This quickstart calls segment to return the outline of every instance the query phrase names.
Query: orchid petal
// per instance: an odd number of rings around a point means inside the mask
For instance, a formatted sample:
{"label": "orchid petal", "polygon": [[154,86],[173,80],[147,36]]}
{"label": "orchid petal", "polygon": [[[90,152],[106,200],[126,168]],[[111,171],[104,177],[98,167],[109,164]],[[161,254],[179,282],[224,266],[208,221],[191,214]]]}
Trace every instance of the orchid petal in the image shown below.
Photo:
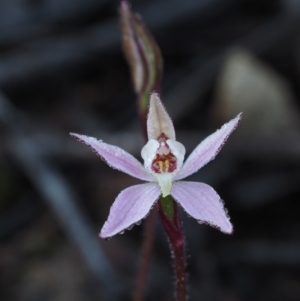
{"label": "orchid petal", "polygon": [[201,142],[190,155],[185,162],[174,178],[175,180],[179,180],[184,178],[196,172],[205,165],[209,162],[214,159],[230,135],[237,126],[241,118],[241,113],[230,121],[222,126],[221,128]]}
{"label": "orchid petal", "polygon": [[77,134],[73,133],[70,133],[71,136],[75,137],[75,138],[91,147],[94,152],[106,161],[108,165],[132,176],[141,180],[148,181],[153,181],[156,179],[149,173],[148,173],[141,163],[135,158],[130,154],[118,147],[113,145],[107,144],[95,138]]}
{"label": "orchid petal", "polygon": [[167,141],[167,145],[168,145],[173,155],[176,157],[177,161],[177,170],[180,170],[184,160],[185,153],[185,149],[184,145],[177,141],[176,141],[169,139]]}
{"label": "orchid petal", "polygon": [[157,93],[152,93],[150,99],[149,112],[147,120],[147,127],[148,139],[156,139],[163,133],[170,139],[175,140],[175,132],[172,121],[165,109]]}
{"label": "orchid petal", "polygon": [[132,186],[124,190],[120,193],[111,207],[108,219],[105,223],[100,233],[100,238],[108,238],[123,231],[139,221],[144,218],[145,218],[160,195],[160,190],[159,186],[155,183],[146,183],[148,184],[143,184]]}
{"label": "orchid petal", "polygon": [[159,147],[159,143],[157,140],[151,139],[147,142],[147,144],[142,148],[141,153],[141,155],[144,161],[144,165],[146,169],[150,172],[151,171],[151,167],[153,160],[155,157],[157,153],[157,151]]}
{"label": "orchid petal", "polygon": [[171,194],[174,198],[184,209],[188,214],[197,220],[201,223],[206,223],[221,230],[222,232],[230,234],[233,230],[233,228],[222,202],[219,196],[212,187],[208,185],[203,183],[181,181],[173,183]]}

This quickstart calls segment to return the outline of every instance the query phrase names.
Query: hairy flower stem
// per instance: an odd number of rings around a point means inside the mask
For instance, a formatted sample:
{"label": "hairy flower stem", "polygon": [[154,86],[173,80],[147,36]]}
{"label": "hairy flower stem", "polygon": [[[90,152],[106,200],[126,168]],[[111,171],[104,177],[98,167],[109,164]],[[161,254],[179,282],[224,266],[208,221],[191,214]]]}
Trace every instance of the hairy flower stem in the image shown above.
{"label": "hairy flower stem", "polygon": [[176,301],[187,301],[187,280],[186,271],[185,248],[185,243],[177,205],[171,196],[168,196],[164,198],[162,196],[157,204],[157,208],[160,219],[168,237],[171,245],[171,250],[174,260],[174,264],[176,283]]}

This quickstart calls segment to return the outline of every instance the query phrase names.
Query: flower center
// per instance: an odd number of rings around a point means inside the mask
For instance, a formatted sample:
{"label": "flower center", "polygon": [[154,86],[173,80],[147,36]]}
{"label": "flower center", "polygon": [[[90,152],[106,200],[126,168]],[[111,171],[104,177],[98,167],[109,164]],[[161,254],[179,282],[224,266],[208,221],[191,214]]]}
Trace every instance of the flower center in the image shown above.
{"label": "flower center", "polygon": [[171,151],[166,141],[168,139],[164,133],[162,133],[157,139],[157,140],[160,144],[159,149],[158,147],[157,153],[153,161],[151,166],[152,170],[156,173],[171,173],[175,171],[177,167],[177,159]]}

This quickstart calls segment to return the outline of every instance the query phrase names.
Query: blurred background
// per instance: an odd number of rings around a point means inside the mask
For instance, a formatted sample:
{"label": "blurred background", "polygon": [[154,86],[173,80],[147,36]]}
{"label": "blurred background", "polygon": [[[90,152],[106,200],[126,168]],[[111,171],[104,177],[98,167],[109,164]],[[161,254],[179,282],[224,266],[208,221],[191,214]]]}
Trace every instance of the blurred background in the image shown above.
{"label": "blurred background", "polygon": [[[131,300],[140,254],[143,225],[107,241],[99,241],[98,233],[108,215],[109,209],[119,191],[139,181],[107,166],[85,146],[72,139],[68,133],[75,132],[95,137],[124,148],[139,158],[143,140],[139,127],[129,69],[122,53],[118,16],[118,1],[97,0],[0,0],[0,282],[0,301]],[[284,300],[289,301],[300,300],[300,129],[299,125],[300,65],[300,0],[166,0],[132,1],[134,10],[140,13],[160,46],[164,59],[163,100],[175,124],[178,140],[185,144],[188,153],[206,136],[243,110],[243,120],[216,159],[190,179],[211,184],[224,200],[235,229],[234,235],[227,236],[182,214],[186,236],[190,282],[190,300],[213,301]],[[145,300],[173,300],[173,276],[168,244],[161,227],[157,221],[154,247]]]}

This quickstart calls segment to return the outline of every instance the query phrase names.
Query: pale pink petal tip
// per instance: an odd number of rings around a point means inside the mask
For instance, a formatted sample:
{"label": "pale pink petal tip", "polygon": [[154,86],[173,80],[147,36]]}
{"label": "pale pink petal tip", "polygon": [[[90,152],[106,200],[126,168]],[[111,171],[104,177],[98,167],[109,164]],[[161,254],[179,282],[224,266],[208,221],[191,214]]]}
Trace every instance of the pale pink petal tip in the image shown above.
{"label": "pale pink petal tip", "polygon": [[242,113],[241,113],[230,121],[222,126],[221,128],[209,136],[205,139],[197,146],[184,163],[180,171],[176,174],[174,179],[177,180],[183,179],[196,172],[205,165],[209,162],[214,159],[221,149],[230,135],[236,128],[241,119]]}
{"label": "pale pink petal tip", "polygon": [[160,194],[160,190],[159,186],[155,183],[146,183],[148,184],[143,184],[132,186],[124,190],[120,193],[111,207],[110,212],[108,218],[100,232],[99,236],[104,239],[107,239],[119,233],[121,234],[127,229],[131,229],[135,223],[139,223],[142,219],[146,217],[151,209],[158,198]]}
{"label": "pale pink petal tip", "polygon": [[162,103],[158,94],[153,92],[150,97],[149,106],[149,111],[147,119],[147,127],[148,139],[156,139],[163,133],[170,139],[175,140],[175,130],[172,121]]}
{"label": "pale pink petal tip", "polygon": [[230,234],[233,232],[233,227],[228,216],[223,204],[219,196],[212,187],[208,185],[203,183],[181,181],[174,183],[172,189],[171,194],[174,198],[183,208],[190,216],[196,219],[199,223],[203,223],[208,224],[216,228],[225,233]]}
{"label": "pale pink petal tip", "polygon": [[148,181],[153,181],[154,177],[150,173],[146,171],[143,165],[134,157],[121,148],[105,143],[102,141],[95,138],[77,134],[71,132],[70,135],[78,140],[83,143],[87,145],[111,167],[119,170],[141,180]]}

